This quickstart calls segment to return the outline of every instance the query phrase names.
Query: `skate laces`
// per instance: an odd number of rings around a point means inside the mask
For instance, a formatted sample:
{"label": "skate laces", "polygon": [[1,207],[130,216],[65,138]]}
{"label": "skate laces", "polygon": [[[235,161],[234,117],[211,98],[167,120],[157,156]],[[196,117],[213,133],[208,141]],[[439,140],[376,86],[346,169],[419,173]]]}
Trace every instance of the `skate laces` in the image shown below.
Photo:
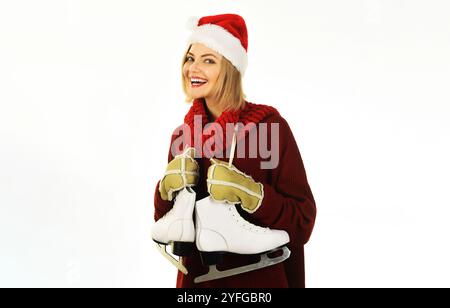
{"label": "skate laces", "polygon": [[244,219],[239,213],[236,209],[234,205],[230,205],[228,209],[229,210],[236,221],[240,226],[252,231],[260,233],[267,233],[269,230],[269,228],[264,228],[253,224]]}
{"label": "skate laces", "polygon": [[[251,231],[262,233],[267,233],[269,230],[269,228],[264,228],[253,224],[244,219],[235,208],[235,205],[230,205],[228,208],[235,220],[243,227]],[[230,156],[228,164],[229,169],[231,167],[233,162],[236,148],[237,138],[237,134],[239,129],[238,125],[234,125],[234,130],[232,142],[230,152]],[[243,190],[252,195],[254,194],[253,192],[244,187],[240,185],[231,185],[234,183],[224,182],[216,184],[223,184],[231,186],[238,186],[238,188]],[[220,180],[216,182],[221,182]],[[259,195],[256,196],[260,197]]]}

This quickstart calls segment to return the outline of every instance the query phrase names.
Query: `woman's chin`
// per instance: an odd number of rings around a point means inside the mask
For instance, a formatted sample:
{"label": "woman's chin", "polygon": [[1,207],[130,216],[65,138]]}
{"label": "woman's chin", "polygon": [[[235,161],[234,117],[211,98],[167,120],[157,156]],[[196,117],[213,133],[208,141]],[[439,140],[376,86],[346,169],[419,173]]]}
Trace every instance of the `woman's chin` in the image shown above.
{"label": "woman's chin", "polygon": [[190,94],[190,97],[194,98],[192,99],[197,99],[205,97],[204,96],[204,95],[200,93],[196,93],[195,91],[192,91],[188,94]]}

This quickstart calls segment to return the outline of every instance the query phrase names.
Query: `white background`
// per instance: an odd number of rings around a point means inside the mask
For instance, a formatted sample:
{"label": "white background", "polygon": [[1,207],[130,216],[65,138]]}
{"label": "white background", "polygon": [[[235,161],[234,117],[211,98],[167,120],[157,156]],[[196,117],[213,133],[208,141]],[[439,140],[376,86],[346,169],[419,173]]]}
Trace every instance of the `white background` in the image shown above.
{"label": "white background", "polygon": [[249,33],[249,66],[243,82],[248,101],[275,106],[289,122],[298,142],[318,208],[316,227],[306,249],[307,287],[450,287],[449,209],[450,57],[450,3],[443,0],[252,1],[44,0],[4,0],[0,5],[0,287],[174,287],[176,275],[175,268],[159,255],[149,237],[153,218],[153,195],[156,183],[165,169],[171,132],[182,120],[189,107],[183,100],[180,77],[181,58],[188,33],[184,26],[188,17],[237,12],[246,19]]}

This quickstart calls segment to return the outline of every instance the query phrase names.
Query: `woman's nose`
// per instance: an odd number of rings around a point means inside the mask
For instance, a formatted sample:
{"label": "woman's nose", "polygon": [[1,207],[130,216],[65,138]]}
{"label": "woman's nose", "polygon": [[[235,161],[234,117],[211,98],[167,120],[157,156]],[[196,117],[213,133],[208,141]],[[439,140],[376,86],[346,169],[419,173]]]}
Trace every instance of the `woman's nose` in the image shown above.
{"label": "woman's nose", "polygon": [[199,66],[197,62],[192,62],[189,68],[190,73],[191,72],[198,72],[199,70]]}

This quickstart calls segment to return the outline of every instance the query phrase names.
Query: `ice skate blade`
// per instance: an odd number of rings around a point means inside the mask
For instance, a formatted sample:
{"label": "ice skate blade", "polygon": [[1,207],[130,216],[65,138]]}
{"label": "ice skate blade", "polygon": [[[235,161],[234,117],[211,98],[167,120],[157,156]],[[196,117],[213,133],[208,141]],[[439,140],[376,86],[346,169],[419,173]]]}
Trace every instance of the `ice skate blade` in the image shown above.
{"label": "ice skate blade", "polygon": [[188,271],[186,268],[182,263],[182,259],[180,257],[180,260],[175,259],[172,255],[168,253],[166,249],[167,245],[162,244],[155,242],[156,245],[161,254],[168,260],[176,267],[185,275],[189,274],[188,273]]}
{"label": "ice skate blade", "polygon": [[247,265],[240,267],[222,271],[219,271],[215,265],[210,265],[208,273],[204,275],[196,277],[194,280],[195,283],[199,283],[214,280],[228,277],[252,271],[260,269],[274,265],[280,263],[289,258],[291,253],[289,249],[286,246],[282,248],[283,254],[280,256],[273,258],[269,258],[268,254],[278,250],[278,249],[261,255],[261,260],[257,263]]}

